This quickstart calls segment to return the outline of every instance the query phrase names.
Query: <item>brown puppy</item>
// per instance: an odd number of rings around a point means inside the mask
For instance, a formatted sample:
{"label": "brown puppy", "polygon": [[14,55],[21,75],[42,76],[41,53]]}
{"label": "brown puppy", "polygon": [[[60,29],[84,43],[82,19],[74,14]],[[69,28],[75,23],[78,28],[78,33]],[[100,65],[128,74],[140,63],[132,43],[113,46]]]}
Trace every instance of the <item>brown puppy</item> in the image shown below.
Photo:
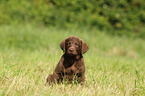
{"label": "brown puppy", "polygon": [[72,37],[69,37],[62,41],[60,44],[61,49],[65,52],[64,53],[55,69],[52,75],[51,73],[47,78],[47,83],[49,84],[58,83],[64,81],[64,80],[68,82],[66,83],[71,83],[73,80],[82,84],[84,84],[85,80],[85,67],[83,57],[82,55],[86,52],[87,52],[88,48],[88,45],[81,39],[75,36],[70,36]]}

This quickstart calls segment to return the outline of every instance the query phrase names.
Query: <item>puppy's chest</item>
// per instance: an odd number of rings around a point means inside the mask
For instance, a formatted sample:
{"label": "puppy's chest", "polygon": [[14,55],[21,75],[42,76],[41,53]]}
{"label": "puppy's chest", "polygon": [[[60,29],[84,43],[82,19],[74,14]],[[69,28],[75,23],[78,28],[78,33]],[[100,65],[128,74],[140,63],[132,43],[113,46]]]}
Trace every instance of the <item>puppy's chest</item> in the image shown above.
{"label": "puppy's chest", "polygon": [[68,67],[65,67],[64,65],[64,73],[69,75],[74,74],[79,72],[79,69],[80,67],[78,62],[75,62],[72,66]]}

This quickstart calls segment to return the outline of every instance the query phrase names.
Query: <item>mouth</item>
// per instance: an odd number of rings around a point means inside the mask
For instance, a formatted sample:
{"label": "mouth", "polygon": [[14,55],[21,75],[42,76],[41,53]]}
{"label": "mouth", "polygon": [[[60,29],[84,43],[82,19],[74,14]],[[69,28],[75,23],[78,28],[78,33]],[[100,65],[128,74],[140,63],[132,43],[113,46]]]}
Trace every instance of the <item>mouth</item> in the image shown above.
{"label": "mouth", "polygon": [[73,56],[77,55],[77,53],[75,52],[67,52],[68,55]]}

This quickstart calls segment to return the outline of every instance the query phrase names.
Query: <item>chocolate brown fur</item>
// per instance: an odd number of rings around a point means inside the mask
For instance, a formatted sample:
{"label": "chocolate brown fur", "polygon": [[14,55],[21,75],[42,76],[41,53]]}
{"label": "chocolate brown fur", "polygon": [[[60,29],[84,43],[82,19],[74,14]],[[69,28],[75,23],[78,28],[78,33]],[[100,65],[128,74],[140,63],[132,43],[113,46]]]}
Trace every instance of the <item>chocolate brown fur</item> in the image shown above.
{"label": "chocolate brown fur", "polygon": [[70,82],[75,81],[79,83],[84,84],[85,80],[85,67],[83,57],[82,55],[86,52],[87,52],[88,48],[88,45],[81,39],[75,36],[70,36],[72,37],[69,37],[62,41],[60,44],[61,49],[65,52],[64,53],[56,67],[52,75],[51,73],[47,78],[47,82],[48,84],[52,84],[56,83],[55,84],[60,82],[67,81],[67,83],[72,83]]}

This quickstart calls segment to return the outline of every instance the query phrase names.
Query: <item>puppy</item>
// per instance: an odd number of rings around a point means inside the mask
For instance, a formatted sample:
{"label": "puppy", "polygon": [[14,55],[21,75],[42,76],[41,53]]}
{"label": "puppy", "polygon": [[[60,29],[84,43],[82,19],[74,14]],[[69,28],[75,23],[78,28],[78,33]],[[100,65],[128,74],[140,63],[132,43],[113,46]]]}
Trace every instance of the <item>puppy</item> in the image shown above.
{"label": "puppy", "polygon": [[87,52],[89,48],[87,44],[81,39],[75,36],[70,36],[72,37],[69,37],[64,40],[60,43],[60,47],[63,51],[64,53],[61,58],[54,71],[52,75],[51,73],[47,78],[47,80],[46,80],[48,84],[54,84],[54,83],[56,84],[61,82],[64,81],[66,82],[67,80],[67,83],[71,83],[73,81],[83,84],[85,83],[85,69],[84,60],[82,55],[86,52]]}

